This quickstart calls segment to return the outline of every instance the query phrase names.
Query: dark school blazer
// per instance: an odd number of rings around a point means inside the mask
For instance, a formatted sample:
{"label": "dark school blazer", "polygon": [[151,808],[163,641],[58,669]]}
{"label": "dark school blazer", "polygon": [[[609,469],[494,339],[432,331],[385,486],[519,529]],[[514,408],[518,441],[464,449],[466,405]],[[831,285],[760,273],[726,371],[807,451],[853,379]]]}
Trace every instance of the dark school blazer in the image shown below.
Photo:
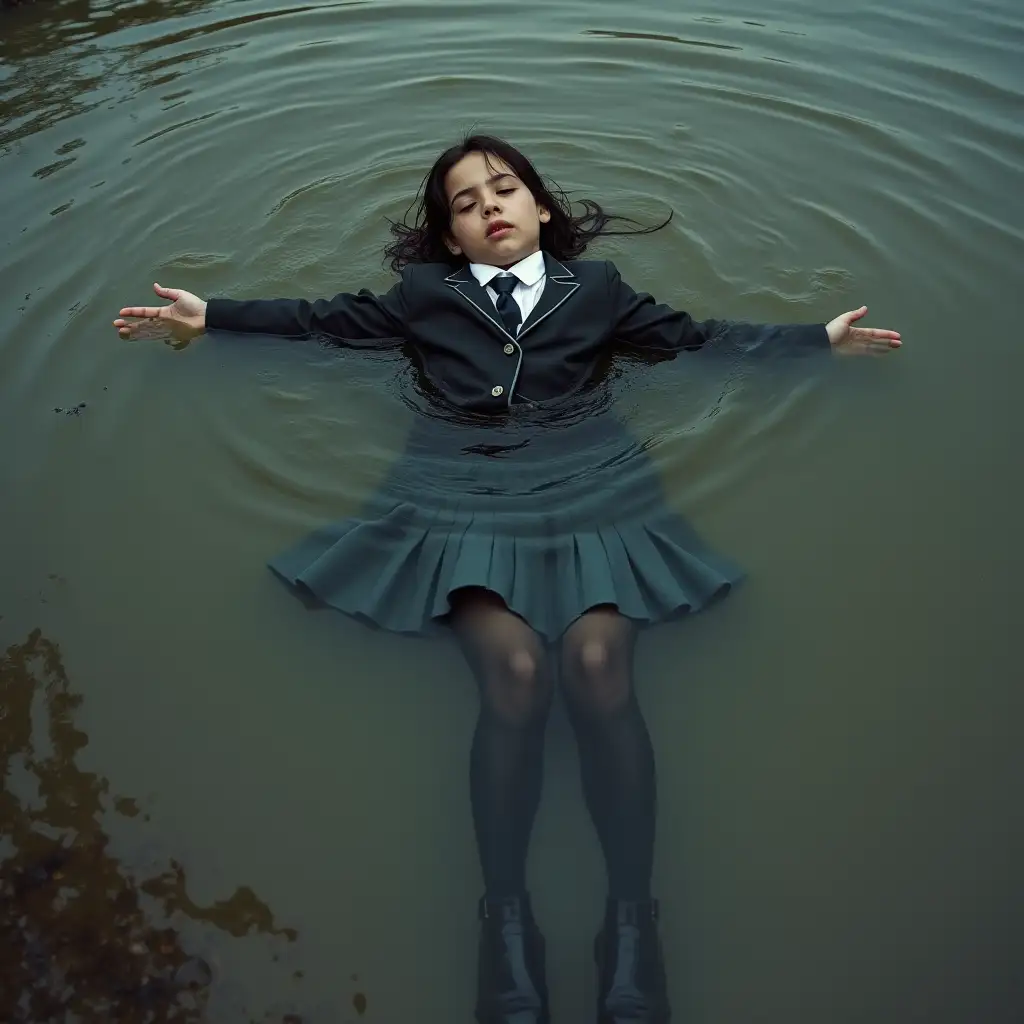
{"label": "dark school blazer", "polygon": [[207,329],[295,337],[324,335],[342,346],[372,347],[405,342],[430,383],[455,406],[477,412],[496,412],[521,402],[536,402],[567,395],[586,383],[608,348],[618,343],[669,358],[681,351],[694,351],[720,339],[742,351],[763,353],[812,349],[831,350],[824,324],[758,325],[709,320],[701,322],[628,287],[610,261],[575,260],[562,264],[545,252],[546,282],[539,302],[514,337],[504,327],[492,301],[465,265],[457,270],[440,263],[407,265],[390,291],[379,296],[367,290],[339,294],[329,300],[209,300],[205,316]]}

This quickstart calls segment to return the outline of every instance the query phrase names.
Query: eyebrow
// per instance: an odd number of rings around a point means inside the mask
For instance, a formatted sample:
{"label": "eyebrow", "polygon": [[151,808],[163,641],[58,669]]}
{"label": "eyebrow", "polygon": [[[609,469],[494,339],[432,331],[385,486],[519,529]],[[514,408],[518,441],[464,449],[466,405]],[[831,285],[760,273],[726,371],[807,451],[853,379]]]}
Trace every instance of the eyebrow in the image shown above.
{"label": "eyebrow", "polygon": [[[504,178],[517,178],[512,172],[500,172],[491,176],[484,184],[491,185]],[[457,200],[465,195],[474,191],[478,186],[474,185],[461,190],[454,195],[449,202],[453,207]]]}

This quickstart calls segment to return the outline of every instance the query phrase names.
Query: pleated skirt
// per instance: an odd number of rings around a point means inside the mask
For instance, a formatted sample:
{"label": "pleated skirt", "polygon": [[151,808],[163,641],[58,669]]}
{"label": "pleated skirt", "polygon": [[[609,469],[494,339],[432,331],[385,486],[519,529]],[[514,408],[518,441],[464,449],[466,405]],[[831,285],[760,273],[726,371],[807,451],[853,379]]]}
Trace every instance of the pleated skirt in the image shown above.
{"label": "pleated skirt", "polygon": [[271,561],[272,570],[303,595],[380,629],[411,635],[426,634],[445,628],[453,592],[468,586],[491,590],[543,637],[553,643],[586,610],[610,604],[641,627],[700,610],[725,593],[743,576],[738,567],[706,546],[688,522],[668,506],[658,472],[639,441],[631,436],[609,407],[549,405],[515,407],[499,419],[418,417],[403,453],[358,515],[326,525]]}

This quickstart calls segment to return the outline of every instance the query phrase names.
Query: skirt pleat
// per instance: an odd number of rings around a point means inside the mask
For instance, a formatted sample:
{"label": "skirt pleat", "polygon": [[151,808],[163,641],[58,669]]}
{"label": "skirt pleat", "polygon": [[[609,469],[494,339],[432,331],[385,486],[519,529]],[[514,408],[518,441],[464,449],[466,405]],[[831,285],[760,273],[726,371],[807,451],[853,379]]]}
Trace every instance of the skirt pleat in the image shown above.
{"label": "skirt pleat", "polygon": [[[699,610],[728,591],[743,575],[733,563],[707,548],[691,525],[667,506],[656,469],[645,452],[608,414],[551,430],[543,420],[515,423],[502,429],[431,424],[415,431],[406,452],[359,515],[317,530],[271,562],[271,568],[287,582],[325,604],[381,629],[417,636],[444,627],[455,591],[468,587],[490,589],[547,640],[554,642],[583,612],[609,604],[642,626]],[[492,444],[507,441],[502,457],[478,452],[480,434]]]}

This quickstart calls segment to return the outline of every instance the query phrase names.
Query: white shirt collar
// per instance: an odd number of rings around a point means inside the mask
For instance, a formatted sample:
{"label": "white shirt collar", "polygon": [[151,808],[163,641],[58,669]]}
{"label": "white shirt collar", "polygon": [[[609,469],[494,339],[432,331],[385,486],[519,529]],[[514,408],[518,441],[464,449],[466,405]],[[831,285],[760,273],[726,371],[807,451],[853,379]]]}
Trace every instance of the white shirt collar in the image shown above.
{"label": "white shirt collar", "polygon": [[[509,268],[509,272],[515,274],[523,284],[529,287],[538,283],[546,275],[546,270],[543,252],[538,250]],[[469,268],[473,275],[481,286],[486,286],[496,276],[505,272],[503,268],[482,264],[471,263]]]}

